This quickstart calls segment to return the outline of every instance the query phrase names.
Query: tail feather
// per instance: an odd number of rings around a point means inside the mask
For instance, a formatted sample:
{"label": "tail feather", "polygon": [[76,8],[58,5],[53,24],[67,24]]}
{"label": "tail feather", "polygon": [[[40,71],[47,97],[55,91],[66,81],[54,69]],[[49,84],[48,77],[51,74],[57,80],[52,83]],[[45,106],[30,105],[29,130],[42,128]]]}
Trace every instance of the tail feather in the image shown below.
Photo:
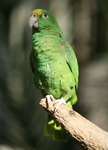
{"label": "tail feather", "polygon": [[[69,136],[62,128],[51,116],[48,116],[47,120],[45,124],[44,131],[44,135],[47,136],[52,136],[53,140],[58,141],[62,141],[66,142],[69,138]],[[75,104],[76,100],[77,101],[76,93],[73,97],[73,99],[70,99],[70,100],[66,102],[68,107],[72,108],[72,105]]]}
{"label": "tail feather", "polygon": [[58,123],[53,119],[52,119],[49,115],[45,125],[44,130],[45,137],[46,136],[52,136],[53,140],[60,141],[67,141],[69,137],[67,133],[64,131],[60,125],[58,125]]}

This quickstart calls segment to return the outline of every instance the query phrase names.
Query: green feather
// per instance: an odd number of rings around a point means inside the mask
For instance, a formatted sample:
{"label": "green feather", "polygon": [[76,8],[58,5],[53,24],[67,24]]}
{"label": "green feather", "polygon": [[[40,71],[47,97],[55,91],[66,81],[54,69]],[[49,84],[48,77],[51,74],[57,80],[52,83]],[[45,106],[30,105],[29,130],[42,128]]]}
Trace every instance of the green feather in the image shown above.
{"label": "green feather", "polygon": [[[71,108],[77,101],[76,89],[78,86],[78,78],[79,74],[78,69],[78,65],[76,57],[74,52],[69,44],[63,40],[62,35],[62,31],[54,17],[47,11],[41,9],[42,13],[38,18],[38,22],[39,26],[38,29],[32,27],[32,49],[30,58],[31,62],[31,66],[34,74],[34,81],[37,88],[40,89],[44,97],[45,95],[52,94],[56,99],[60,99],[62,96],[66,101],[67,105]],[[61,126],[49,116],[48,117],[48,118],[45,125],[44,134],[47,136],[51,136],[55,140],[63,141],[67,141],[68,137],[67,133],[63,130]],[[48,18],[42,18],[43,13],[44,14],[48,14]]]}

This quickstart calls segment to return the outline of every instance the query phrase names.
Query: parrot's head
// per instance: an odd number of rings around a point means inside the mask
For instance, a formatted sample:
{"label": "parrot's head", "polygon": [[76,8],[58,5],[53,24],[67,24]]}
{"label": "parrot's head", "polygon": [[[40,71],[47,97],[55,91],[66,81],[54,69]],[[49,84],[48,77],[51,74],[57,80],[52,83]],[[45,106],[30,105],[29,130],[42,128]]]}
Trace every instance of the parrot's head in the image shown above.
{"label": "parrot's head", "polygon": [[61,29],[53,15],[51,15],[51,13],[46,10],[40,9],[35,9],[37,10],[33,10],[31,13],[29,21],[29,25],[35,32],[39,31],[37,32],[45,32],[49,33],[51,32],[55,33],[59,33],[59,35],[61,34],[62,36],[62,32]]}

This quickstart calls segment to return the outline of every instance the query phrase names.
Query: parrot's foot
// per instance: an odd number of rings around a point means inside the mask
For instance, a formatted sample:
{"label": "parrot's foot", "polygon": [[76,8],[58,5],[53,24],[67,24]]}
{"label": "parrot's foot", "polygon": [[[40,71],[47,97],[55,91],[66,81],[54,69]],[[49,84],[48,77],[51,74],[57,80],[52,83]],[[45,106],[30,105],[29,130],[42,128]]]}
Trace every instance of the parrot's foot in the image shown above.
{"label": "parrot's foot", "polygon": [[55,100],[53,96],[54,95],[46,95],[47,106],[48,108],[50,104],[50,100],[53,100],[51,101]]}
{"label": "parrot's foot", "polygon": [[66,106],[66,102],[64,98],[60,98],[62,99],[57,99],[54,103],[54,112],[56,112],[61,104],[65,104]]}

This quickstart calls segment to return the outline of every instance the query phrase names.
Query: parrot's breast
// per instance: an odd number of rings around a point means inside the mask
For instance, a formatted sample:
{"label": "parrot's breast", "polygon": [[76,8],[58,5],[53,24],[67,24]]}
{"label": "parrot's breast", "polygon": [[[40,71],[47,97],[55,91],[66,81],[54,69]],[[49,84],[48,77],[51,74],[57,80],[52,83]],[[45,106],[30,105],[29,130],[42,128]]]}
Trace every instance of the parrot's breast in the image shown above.
{"label": "parrot's breast", "polygon": [[[72,95],[72,88],[74,88],[75,84],[74,78],[72,73],[66,62],[66,61],[63,51],[64,45],[62,49],[62,47],[60,43],[59,45],[57,38],[54,41],[54,37],[53,39],[45,38],[46,39],[41,39],[40,42],[35,43],[34,50],[35,51],[34,56],[35,54],[34,61],[35,62],[34,69],[34,77],[35,83],[40,90],[47,95],[48,94],[52,94],[55,98],[59,99],[57,98],[65,97],[65,96],[68,91],[70,98]],[[57,49],[57,45],[59,46]]]}

